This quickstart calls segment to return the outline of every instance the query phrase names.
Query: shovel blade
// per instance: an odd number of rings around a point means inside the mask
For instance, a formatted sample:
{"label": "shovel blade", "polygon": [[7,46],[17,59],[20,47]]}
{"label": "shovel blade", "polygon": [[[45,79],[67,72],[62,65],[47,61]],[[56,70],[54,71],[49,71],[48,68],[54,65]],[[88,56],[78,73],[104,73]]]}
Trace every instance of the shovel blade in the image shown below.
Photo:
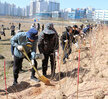
{"label": "shovel blade", "polygon": [[40,76],[38,79],[45,83],[46,85],[50,85],[51,84],[49,80],[49,79],[44,76]]}

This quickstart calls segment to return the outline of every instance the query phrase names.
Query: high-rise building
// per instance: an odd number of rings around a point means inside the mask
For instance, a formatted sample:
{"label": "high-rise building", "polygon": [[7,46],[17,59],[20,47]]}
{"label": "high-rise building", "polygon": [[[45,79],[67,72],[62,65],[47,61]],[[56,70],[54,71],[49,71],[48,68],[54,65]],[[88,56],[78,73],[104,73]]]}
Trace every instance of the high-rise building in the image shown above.
{"label": "high-rise building", "polygon": [[[4,3],[0,2],[0,15],[4,15],[15,16],[29,16],[30,12],[30,6],[28,7],[27,5],[27,8],[24,8],[16,7],[16,5],[7,3],[7,2]],[[26,12],[27,10],[27,14]]]}
{"label": "high-rise building", "polygon": [[17,16],[22,16],[22,10],[19,6],[17,9]]}
{"label": "high-rise building", "polygon": [[54,2],[56,1],[42,0],[31,0],[30,5],[30,16],[35,16],[37,14],[42,13],[40,14],[45,13],[43,14],[47,13],[51,13],[55,11],[59,11],[60,9],[60,3]]}
{"label": "high-rise building", "polygon": [[0,0],[0,15],[2,15],[2,4]]}
{"label": "high-rise building", "polygon": [[1,15],[5,15],[5,10],[4,9],[5,7],[3,3],[0,3],[0,13]]}
{"label": "high-rise building", "polygon": [[60,3],[59,3],[52,1],[48,1],[48,11],[50,12],[55,11],[59,11],[60,9]]}
{"label": "high-rise building", "polygon": [[108,21],[108,10],[95,10],[94,15],[94,19],[97,20],[104,21]]}
{"label": "high-rise building", "polygon": [[93,18],[95,9],[90,7],[86,8],[86,17],[88,20],[92,20]]}
{"label": "high-rise building", "polygon": [[11,6],[11,14],[13,17],[16,13],[16,7],[13,3]]}
{"label": "high-rise building", "polygon": [[26,6],[25,11],[25,16],[27,16],[27,18],[30,14],[30,6]]}
{"label": "high-rise building", "polygon": [[36,3],[36,13],[44,12],[48,12],[48,2],[43,0],[38,0]]}
{"label": "high-rise building", "polygon": [[30,5],[30,16],[33,16],[36,12],[36,2],[37,1],[31,0]]}
{"label": "high-rise building", "polygon": [[86,9],[81,9],[77,8],[75,14],[75,19],[82,19],[86,18]]}

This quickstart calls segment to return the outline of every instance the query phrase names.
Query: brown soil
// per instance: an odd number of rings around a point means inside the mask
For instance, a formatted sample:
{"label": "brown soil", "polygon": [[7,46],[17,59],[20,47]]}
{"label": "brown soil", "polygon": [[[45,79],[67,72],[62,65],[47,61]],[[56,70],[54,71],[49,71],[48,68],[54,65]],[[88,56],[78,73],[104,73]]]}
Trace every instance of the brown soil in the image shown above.
{"label": "brown soil", "polygon": [[[11,86],[13,82],[13,79],[12,68],[6,68],[7,79],[8,95],[8,99],[77,99],[77,80],[78,60],[78,51],[75,46],[74,44],[72,47],[72,53],[69,58],[69,59],[65,65],[63,65],[61,59],[62,59],[62,55],[63,53],[61,47],[60,48],[60,56],[59,65],[58,62],[57,62],[55,79],[51,80],[51,83],[55,85],[53,86],[48,86],[41,82],[38,83],[30,80],[30,70],[31,68],[26,60],[24,60],[23,65],[23,69],[27,71],[19,74],[19,78],[18,80],[19,84],[16,86]],[[81,55],[80,66],[80,81],[78,95],[78,99],[94,99],[95,95],[95,93],[102,91],[105,96],[105,98],[103,99],[108,99],[108,35],[107,30],[108,32],[108,27],[104,25],[103,29],[98,30],[98,31],[94,29],[93,33],[90,34],[86,39],[86,45],[83,45],[83,43],[79,44],[81,45],[81,50],[80,57]],[[5,58],[5,60],[9,61],[13,60],[11,56],[10,45],[10,38],[11,38],[9,29],[6,32],[6,37],[2,37],[2,41],[0,41],[0,52]],[[0,99],[6,99],[5,89],[4,78],[3,70],[4,62],[3,60],[0,60]],[[1,19],[0,25],[3,24],[7,27],[10,27],[9,23],[11,23],[16,20],[21,20],[19,19]],[[23,23],[22,26],[22,30],[23,30],[27,31],[30,27],[32,23]],[[62,26],[55,26],[56,29],[60,36],[65,27]],[[41,70],[41,60],[37,60],[38,64],[39,72],[42,73]],[[50,78],[50,68],[49,66],[48,73],[48,78]],[[59,80],[59,67],[57,66],[60,66],[60,74],[61,78]],[[15,23],[16,27],[17,26],[19,24]],[[28,21],[26,18],[24,21]]]}

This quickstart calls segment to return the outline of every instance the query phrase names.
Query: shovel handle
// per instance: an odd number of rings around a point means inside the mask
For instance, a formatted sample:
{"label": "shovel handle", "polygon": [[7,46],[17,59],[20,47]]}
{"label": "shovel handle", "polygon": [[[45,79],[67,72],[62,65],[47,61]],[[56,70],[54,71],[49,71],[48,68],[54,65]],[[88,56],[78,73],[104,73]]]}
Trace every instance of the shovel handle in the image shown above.
{"label": "shovel handle", "polygon": [[[30,59],[27,54],[23,46],[23,51],[22,52],[30,63],[31,64],[32,64]],[[32,65],[33,69],[37,72],[38,76],[41,77],[39,73],[36,68]]]}

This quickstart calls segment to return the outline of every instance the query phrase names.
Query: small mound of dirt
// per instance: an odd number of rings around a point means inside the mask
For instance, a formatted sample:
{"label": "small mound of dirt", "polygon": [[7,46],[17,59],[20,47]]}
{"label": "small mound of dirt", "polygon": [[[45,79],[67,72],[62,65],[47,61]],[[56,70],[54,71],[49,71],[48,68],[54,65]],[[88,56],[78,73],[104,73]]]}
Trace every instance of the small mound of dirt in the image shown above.
{"label": "small mound of dirt", "polygon": [[42,92],[41,88],[37,88],[36,87],[32,88],[33,89],[29,88],[31,89],[26,92],[26,96],[36,96],[42,93]]}
{"label": "small mound of dirt", "polygon": [[61,72],[57,74],[56,74],[55,78],[57,82],[59,79],[64,79],[62,78],[66,77],[66,73],[65,72]]}
{"label": "small mound of dirt", "polygon": [[[83,76],[89,72],[90,71],[84,68],[80,67],[79,71],[80,75],[82,75]],[[77,77],[78,68],[74,68],[76,69],[72,70],[72,74],[71,74],[73,78]]]}
{"label": "small mound of dirt", "polygon": [[88,51],[89,51],[89,47],[85,47],[85,50]]}
{"label": "small mound of dirt", "polygon": [[108,61],[106,63],[108,66]]}
{"label": "small mound of dirt", "polygon": [[81,76],[79,76],[79,83],[83,83],[84,81],[83,82],[83,77]]}
{"label": "small mound of dirt", "polygon": [[84,63],[83,67],[87,67],[89,65],[85,64]]}
{"label": "small mound of dirt", "polygon": [[95,68],[94,73],[97,74],[99,73],[99,69],[97,68]]}
{"label": "small mound of dirt", "polygon": [[104,91],[98,91],[98,92],[94,94],[94,99],[104,99],[105,97]]}
{"label": "small mound of dirt", "polygon": [[78,57],[77,57],[74,59],[78,61]]}
{"label": "small mound of dirt", "polygon": [[[57,73],[55,77],[56,81],[60,80],[67,76],[68,77],[73,77],[73,78],[77,77],[78,69],[79,68],[76,68],[71,71],[65,72],[60,72],[60,74],[58,72],[58,75]],[[90,71],[84,68],[80,67],[80,68],[79,72],[82,78],[85,76],[85,74],[86,74]],[[83,82],[83,80],[81,78],[81,82]],[[60,79],[59,77],[60,76]]]}
{"label": "small mound of dirt", "polygon": [[10,93],[20,92],[30,87],[30,83],[25,82],[21,82],[21,83],[15,86],[11,86],[6,90]]}

